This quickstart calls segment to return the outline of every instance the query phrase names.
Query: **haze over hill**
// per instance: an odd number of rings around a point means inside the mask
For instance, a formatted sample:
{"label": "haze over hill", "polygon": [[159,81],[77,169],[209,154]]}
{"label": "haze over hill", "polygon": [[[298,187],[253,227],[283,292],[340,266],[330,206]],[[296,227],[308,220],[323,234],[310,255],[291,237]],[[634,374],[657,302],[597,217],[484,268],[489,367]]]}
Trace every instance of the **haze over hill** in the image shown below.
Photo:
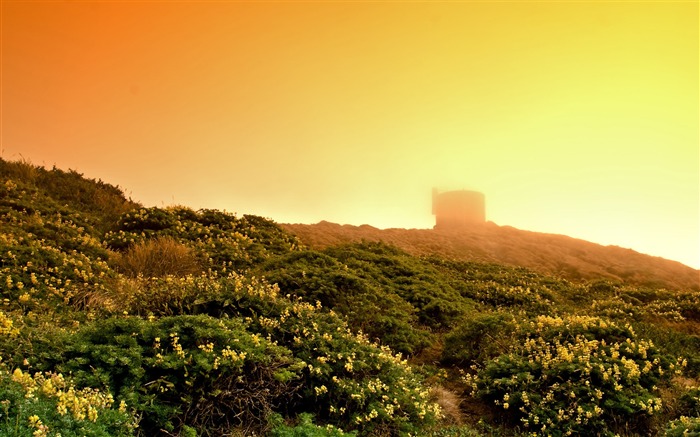
{"label": "haze over hill", "polygon": [[323,221],[314,225],[296,224],[282,224],[284,228],[296,235],[303,243],[315,248],[323,248],[343,243],[362,241],[382,241],[396,246],[412,254],[421,256],[436,255],[459,260],[493,262],[525,267],[544,273],[553,274],[572,280],[592,280],[602,278],[645,286],[700,290],[700,271],[678,262],[643,254],[636,251],[615,246],[605,246],[561,235],[525,231],[508,226],[499,226],[491,222],[458,230],[404,229],[380,229],[367,225],[360,226],[342,225]]}
{"label": "haze over hill", "polygon": [[432,228],[428,187],[476,189],[489,195],[488,220],[522,229],[568,235],[603,244],[614,244],[700,267],[700,179],[698,81],[698,2],[518,1],[411,2],[389,1],[189,1],[10,1],[2,1],[2,136],[0,156],[78,170],[125,187],[133,198],[151,207],[173,204],[254,214],[286,223],[330,222],[406,228]]}

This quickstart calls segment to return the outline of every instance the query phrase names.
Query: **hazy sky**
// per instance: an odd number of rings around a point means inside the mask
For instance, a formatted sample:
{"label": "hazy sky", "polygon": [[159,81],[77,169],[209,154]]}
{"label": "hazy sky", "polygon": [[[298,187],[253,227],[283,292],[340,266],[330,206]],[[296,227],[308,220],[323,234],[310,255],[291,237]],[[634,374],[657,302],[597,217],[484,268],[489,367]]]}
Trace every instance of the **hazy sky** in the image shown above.
{"label": "hazy sky", "polygon": [[487,220],[523,229],[564,234],[604,244],[614,244],[700,267],[698,2],[489,2],[38,1],[3,0],[2,7],[2,154],[5,159],[26,158],[37,164],[67,168],[122,186],[133,199],[148,205],[178,204],[262,215],[280,222],[314,223],[323,220],[380,227],[432,228],[431,188],[478,190],[486,194]]}

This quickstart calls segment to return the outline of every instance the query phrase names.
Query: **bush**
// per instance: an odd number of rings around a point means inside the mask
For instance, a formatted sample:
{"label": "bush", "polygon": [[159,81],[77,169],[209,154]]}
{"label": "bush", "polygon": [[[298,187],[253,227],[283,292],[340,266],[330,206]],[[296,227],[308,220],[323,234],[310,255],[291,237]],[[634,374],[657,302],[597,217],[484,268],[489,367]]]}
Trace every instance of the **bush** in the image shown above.
{"label": "bush", "polygon": [[[321,423],[328,423],[346,430],[356,430],[365,433],[383,430],[390,433],[414,432],[434,423],[439,415],[439,408],[431,402],[428,391],[423,388],[421,376],[413,374],[409,365],[387,347],[379,347],[369,341],[366,336],[354,334],[338,316],[324,311],[320,302],[315,305],[281,296],[279,288],[266,282],[233,273],[225,277],[207,276],[179,278],[168,277],[136,281],[149,286],[133,296],[124,298],[124,308],[142,315],[158,316],[185,313],[198,313],[233,320],[246,319],[248,331],[286,349],[305,366],[300,371],[299,389],[280,411],[291,416],[307,412],[314,414]],[[104,340],[92,339],[86,343],[101,344]],[[104,367],[114,368],[113,362],[105,362]]]}
{"label": "bush", "polygon": [[193,249],[180,243],[172,237],[155,237],[157,238],[140,242],[130,247],[116,259],[117,270],[132,278],[140,276],[147,277],[158,277],[170,275],[179,276],[185,276],[202,271],[200,263]]}
{"label": "bush", "polygon": [[150,435],[155,435],[161,429],[176,431],[188,424],[203,435],[219,435],[233,426],[264,427],[267,417],[276,406],[292,397],[298,385],[295,381],[299,366],[286,349],[274,345],[259,336],[248,332],[241,322],[200,315],[167,317],[147,321],[134,317],[114,318],[98,321],[65,338],[61,361],[42,364],[73,374],[77,384],[90,387],[110,386],[118,400],[123,400],[144,416],[139,427]]}
{"label": "bush", "polygon": [[[398,434],[419,431],[435,423],[440,414],[438,406],[432,403],[419,375],[414,374],[408,364],[389,349],[372,344],[365,336],[353,334],[337,315],[323,311],[321,306],[281,297],[276,286],[235,274],[225,277],[201,277],[137,279],[135,284],[149,284],[153,293],[137,294],[142,298],[124,297],[122,308],[151,317],[151,322],[132,316],[115,317],[92,323],[58,341],[54,357],[65,357],[60,361],[45,359],[43,366],[73,372],[78,382],[88,386],[111,386],[118,400],[124,399],[143,414],[142,429],[174,431],[186,425],[196,428],[198,432],[215,434],[221,431],[217,426],[248,427],[249,431],[259,431],[265,426],[264,419],[273,410],[290,417],[311,412],[321,423],[364,434],[379,433]],[[239,354],[246,352],[245,367],[224,366],[223,356],[228,345]],[[201,313],[197,316],[176,315],[181,312]],[[225,393],[236,398],[220,397]]]}
{"label": "bush", "polygon": [[4,284],[0,291],[6,309],[17,309],[25,312],[48,313],[60,311],[69,306],[81,308],[88,296],[103,289],[107,280],[115,275],[105,261],[109,254],[95,236],[96,232],[80,214],[55,204],[53,200],[45,198],[34,188],[9,180],[0,184],[0,223],[3,231],[0,235],[0,276]]}
{"label": "bush", "polygon": [[694,387],[688,390],[682,394],[680,398],[678,407],[683,415],[694,416],[700,416],[700,388]]}
{"label": "bush", "polygon": [[579,434],[611,434],[618,427],[637,431],[643,434],[652,434],[649,418],[659,413],[662,407],[657,391],[660,385],[667,382],[680,366],[664,355],[650,341],[638,339],[630,326],[622,327],[603,319],[580,316],[555,317],[541,316],[520,328],[522,344],[516,345],[513,350],[490,361],[475,375],[467,375],[465,379],[472,387],[472,394],[495,406],[507,420],[528,430],[541,433],[549,432],[566,435]]}
{"label": "bush", "polygon": [[559,294],[559,300],[564,295],[568,297],[572,295],[577,288],[566,281],[540,275],[524,268],[509,267],[501,265],[458,261],[449,261],[433,257],[427,260],[446,277],[450,279],[449,283],[464,298],[498,309],[517,311],[525,311],[531,315],[555,312],[554,304],[557,299],[556,290]]}
{"label": "bush", "polygon": [[422,378],[414,373],[408,363],[385,346],[381,347],[371,343],[364,335],[354,335],[334,314],[323,314],[320,307],[301,302],[295,302],[277,317],[254,317],[254,325],[270,338],[287,347],[307,365],[303,370],[304,384],[298,401],[290,405],[290,413],[312,412],[321,422],[329,423],[348,431],[356,430],[363,435],[399,435],[418,432],[435,423],[441,416],[440,407],[431,401],[429,392],[422,384]]}
{"label": "bush", "polygon": [[55,168],[50,170],[32,165],[29,161],[25,160],[11,162],[0,159],[0,184],[4,183],[4,179],[11,180],[20,185],[31,189],[35,194],[33,206],[28,212],[37,211],[45,212],[47,207],[52,208],[59,207],[64,211],[82,211],[85,224],[97,231],[95,235],[104,233],[112,227],[120,215],[137,207],[137,203],[126,199],[121,188],[111,185],[100,180],[89,179],[74,170],[65,171]]}
{"label": "bush", "polygon": [[313,415],[306,413],[299,414],[298,425],[293,426],[289,426],[285,424],[282,416],[276,414],[272,416],[271,421],[272,428],[269,434],[270,437],[331,437],[356,436],[356,432],[348,433],[344,433],[341,429],[330,426],[323,427],[313,423]]}
{"label": "bush", "polygon": [[60,374],[39,372],[31,374],[16,368],[11,374],[4,366],[0,372],[0,437],[35,436],[60,435],[64,437],[108,437],[112,436],[125,437],[134,435],[136,420],[134,416],[128,412],[126,404],[121,402],[116,409],[111,394],[107,391],[91,389],[76,389],[70,380],[65,378]]}
{"label": "bush", "polygon": [[328,248],[325,252],[336,259],[358,276],[372,282],[387,293],[394,294],[413,306],[420,324],[432,330],[442,331],[447,329],[467,313],[470,308],[458,293],[435,268],[428,263],[387,244],[366,242]]}
{"label": "bush", "polygon": [[482,313],[467,318],[445,337],[445,343],[441,359],[444,364],[466,366],[487,361],[507,351],[512,341],[511,337],[517,326],[512,315],[505,313]]}
{"label": "bush", "polygon": [[214,210],[206,210],[194,211],[188,208],[176,206],[164,209],[160,208],[143,208],[128,213],[121,216],[114,230],[106,234],[104,238],[107,246],[115,250],[125,250],[134,244],[150,239],[167,236],[194,249],[198,256],[207,262],[205,268],[222,273],[232,270],[246,270],[266,260],[272,256],[298,250],[298,241],[273,222],[259,217],[247,215],[239,218],[232,214]]}
{"label": "bush", "polygon": [[330,256],[317,252],[307,250],[302,252],[295,252],[266,263],[263,270],[268,280],[278,285],[283,293],[298,296],[310,303],[320,302],[323,307],[331,308],[340,314],[347,316],[349,325],[355,330],[364,332],[371,338],[380,340],[400,353],[414,354],[429,344],[427,332],[419,327],[415,308],[410,304],[388,289],[372,281],[359,277],[359,272],[349,268]]}
{"label": "bush", "polygon": [[665,430],[665,437],[695,437],[700,436],[700,417],[681,417],[681,418],[673,421],[668,424]]}

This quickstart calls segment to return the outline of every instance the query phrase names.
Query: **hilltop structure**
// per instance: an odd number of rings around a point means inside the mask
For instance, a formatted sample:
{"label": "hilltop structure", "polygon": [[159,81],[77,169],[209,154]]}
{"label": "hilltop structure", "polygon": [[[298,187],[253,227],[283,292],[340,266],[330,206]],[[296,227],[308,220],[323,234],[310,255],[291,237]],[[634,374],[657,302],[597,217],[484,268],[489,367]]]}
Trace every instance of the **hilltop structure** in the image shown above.
{"label": "hilltop structure", "polygon": [[458,229],[480,224],[485,223],[485,197],[483,193],[465,190],[440,192],[434,187],[432,202],[433,205],[432,212],[436,217],[435,229]]}

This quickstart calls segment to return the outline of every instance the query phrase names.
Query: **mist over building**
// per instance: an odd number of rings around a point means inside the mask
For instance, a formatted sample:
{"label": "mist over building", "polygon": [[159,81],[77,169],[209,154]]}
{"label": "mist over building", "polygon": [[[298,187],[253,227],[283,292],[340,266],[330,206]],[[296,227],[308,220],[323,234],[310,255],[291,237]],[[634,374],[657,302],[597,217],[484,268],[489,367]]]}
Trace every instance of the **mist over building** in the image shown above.
{"label": "mist over building", "polygon": [[461,229],[485,223],[485,198],[484,194],[479,192],[466,190],[448,191],[440,192],[437,188],[433,188],[432,199],[432,212],[436,217],[435,229]]}

